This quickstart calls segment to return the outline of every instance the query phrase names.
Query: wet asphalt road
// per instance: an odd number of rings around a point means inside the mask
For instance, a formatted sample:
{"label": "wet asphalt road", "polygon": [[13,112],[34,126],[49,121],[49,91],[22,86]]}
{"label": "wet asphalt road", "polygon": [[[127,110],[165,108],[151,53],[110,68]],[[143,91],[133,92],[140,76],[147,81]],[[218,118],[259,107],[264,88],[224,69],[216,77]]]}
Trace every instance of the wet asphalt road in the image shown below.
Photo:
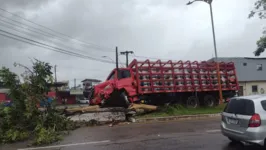
{"label": "wet asphalt road", "polygon": [[[254,150],[261,150],[262,148],[257,146],[237,144],[233,144],[225,137],[221,134],[219,129],[220,119],[218,118],[207,118],[209,119],[192,120],[169,122],[156,122],[143,124],[124,124],[111,127],[106,126],[81,128],[74,131],[61,142],[50,147],[37,148],[33,150],[39,150],[43,149],[50,150],[116,150],[134,150],[138,149],[149,150],[178,150],[176,149],[185,150]],[[1,150],[14,150],[19,148],[23,148],[23,146],[16,144],[15,144],[4,147],[0,147]],[[29,148],[24,150],[30,150]]]}

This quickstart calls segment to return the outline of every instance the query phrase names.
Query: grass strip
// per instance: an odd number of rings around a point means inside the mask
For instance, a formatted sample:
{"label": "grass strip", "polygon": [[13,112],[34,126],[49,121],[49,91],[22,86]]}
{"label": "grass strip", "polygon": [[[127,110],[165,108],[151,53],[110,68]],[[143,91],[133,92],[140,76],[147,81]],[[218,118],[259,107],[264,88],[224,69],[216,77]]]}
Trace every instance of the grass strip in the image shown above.
{"label": "grass strip", "polygon": [[188,115],[205,114],[213,114],[222,112],[225,106],[225,104],[222,104],[215,107],[207,107],[191,108],[187,108],[181,105],[179,105],[165,106],[161,108],[157,111],[156,111],[146,114],[138,116],[138,118],[142,118],[157,117],[175,116],[180,115]]}

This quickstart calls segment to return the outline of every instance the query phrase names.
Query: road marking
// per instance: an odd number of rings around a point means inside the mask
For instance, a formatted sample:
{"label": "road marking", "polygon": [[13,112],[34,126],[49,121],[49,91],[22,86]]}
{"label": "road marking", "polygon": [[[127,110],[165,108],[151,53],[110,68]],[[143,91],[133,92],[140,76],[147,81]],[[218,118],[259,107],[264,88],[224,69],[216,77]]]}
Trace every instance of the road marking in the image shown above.
{"label": "road marking", "polygon": [[220,132],[222,131],[220,129],[217,129],[213,130],[208,130],[205,132],[209,133],[213,133]]}
{"label": "road marking", "polygon": [[30,148],[18,149],[19,150],[32,150],[47,149],[53,148],[68,147],[75,146],[84,145],[97,144],[102,143],[106,143],[111,141],[109,140],[106,140],[102,141],[95,141],[91,142],[77,143],[70,144],[60,145],[51,146],[41,147]]}

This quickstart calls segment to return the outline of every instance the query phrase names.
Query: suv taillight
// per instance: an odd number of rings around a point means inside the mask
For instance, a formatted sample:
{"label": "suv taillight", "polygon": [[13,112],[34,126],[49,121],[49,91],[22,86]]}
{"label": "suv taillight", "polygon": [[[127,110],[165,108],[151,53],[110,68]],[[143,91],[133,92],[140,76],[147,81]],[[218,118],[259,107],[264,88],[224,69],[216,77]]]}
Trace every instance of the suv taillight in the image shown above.
{"label": "suv taillight", "polygon": [[259,127],[261,124],[261,119],[259,114],[255,114],[250,118],[249,123],[249,127]]}

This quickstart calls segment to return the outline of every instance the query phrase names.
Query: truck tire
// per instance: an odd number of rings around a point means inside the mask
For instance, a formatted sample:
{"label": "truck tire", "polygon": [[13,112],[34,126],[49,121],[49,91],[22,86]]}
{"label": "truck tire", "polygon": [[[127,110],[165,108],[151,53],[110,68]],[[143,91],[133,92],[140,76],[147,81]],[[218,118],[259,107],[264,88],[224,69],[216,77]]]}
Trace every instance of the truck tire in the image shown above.
{"label": "truck tire", "polygon": [[122,91],[120,95],[121,99],[122,98],[124,105],[125,108],[128,108],[130,104],[128,97],[125,91]]}
{"label": "truck tire", "polygon": [[189,97],[188,98],[186,104],[187,107],[192,108],[197,108],[199,105],[199,99],[195,96],[191,96]]}
{"label": "truck tire", "polygon": [[106,107],[106,100],[104,99],[103,98],[100,104],[101,109],[102,108]]}
{"label": "truck tire", "polygon": [[215,106],[217,102],[216,98],[212,95],[207,95],[205,96],[204,97],[204,106],[209,107],[214,107]]}

